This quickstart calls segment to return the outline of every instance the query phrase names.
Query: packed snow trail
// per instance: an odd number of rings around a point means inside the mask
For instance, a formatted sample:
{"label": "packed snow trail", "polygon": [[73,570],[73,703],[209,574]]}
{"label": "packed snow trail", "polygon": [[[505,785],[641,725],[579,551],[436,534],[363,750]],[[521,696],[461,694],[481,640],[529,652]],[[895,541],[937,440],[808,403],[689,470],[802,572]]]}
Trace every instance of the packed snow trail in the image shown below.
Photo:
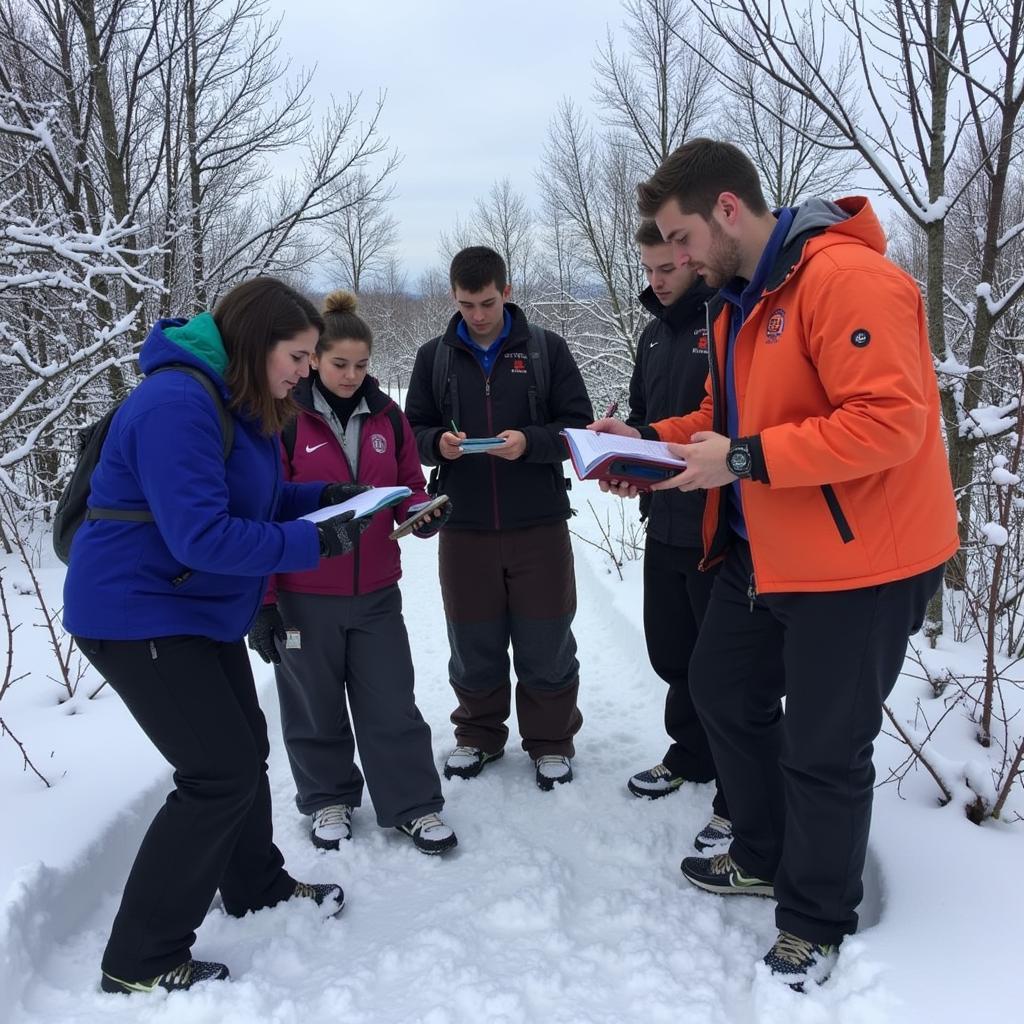
{"label": "packed snow trail", "polygon": [[[580,650],[582,730],[578,738],[573,783],[543,794],[534,783],[531,763],[518,744],[514,721],[506,755],[476,779],[444,781],[445,818],[458,832],[459,848],[443,858],[424,857],[400,833],[378,828],[367,802],[354,814],[354,838],[337,853],[319,853],[307,839],[307,822],[294,809],[292,783],[280,737],[276,697],[268,670],[258,661],[257,677],[269,725],[276,838],[292,876],[305,881],[340,881],[348,904],[338,919],[321,923],[312,907],[289,904],[235,921],[214,909],[198,933],[195,956],[227,962],[233,979],[168,996],[109,997],[98,992],[99,960],[130,857],[168,786],[159,784],[96,845],[95,855],[49,894],[45,875],[36,879],[35,912],[54,915],[54,941],[36,963],[29,960],[22,1000],[5,1008],[12,1022],[140,1022],[144,1024],[316,1024],[321,1021],[353,1024],[557,1021],[561,1024],[677,1024],[681,1021],[721,1024],[752,1021],[869,1022],[896,1019],[881,970],[871,962],[861,939],[849,940],[830,984],[802,999],[755,973],[754,965],[775,938],[771,900],[713,897],[685,884],[677,865],[710,812],[710,786],[692,786],[659,801],[636,800],[624,789],[628,775],[659,760],[666,743],[661,721],[665,685],[649,670],[637,614],[626,616],[615,602],[639,599],[639,562],[628,566],[633,578],[609,588],[597,551],[576,542],[579,607],[575,628]],[[446,639],[436,572],[436,543],[403,542],[405,615],[412,639],[419,706],[431,725],[437,763],[452,746]],[[63,904],[78,895],[93,907],[83,922]]]}

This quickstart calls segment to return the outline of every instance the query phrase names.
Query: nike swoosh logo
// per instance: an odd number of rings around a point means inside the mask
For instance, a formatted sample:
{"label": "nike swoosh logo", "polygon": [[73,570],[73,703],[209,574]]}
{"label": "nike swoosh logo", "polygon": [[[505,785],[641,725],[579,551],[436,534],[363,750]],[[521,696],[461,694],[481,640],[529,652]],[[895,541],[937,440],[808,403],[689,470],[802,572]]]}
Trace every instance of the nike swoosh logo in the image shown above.
{"label": "nike swoosh logo", "polygon": [[329,442],[323,442],[312,447],[306,444],[305,449],[306,453],[311,453],[326,445]]}

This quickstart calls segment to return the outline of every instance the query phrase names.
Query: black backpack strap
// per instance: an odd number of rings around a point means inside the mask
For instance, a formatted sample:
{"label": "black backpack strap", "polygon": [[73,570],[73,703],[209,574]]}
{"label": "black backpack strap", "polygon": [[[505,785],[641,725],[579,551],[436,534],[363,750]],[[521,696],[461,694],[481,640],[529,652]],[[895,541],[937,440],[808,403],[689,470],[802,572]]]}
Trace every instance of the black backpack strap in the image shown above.
{"label": "black backpack strap", "polygon": [[[443,429],[448,430],[451,425],[449,419],[459,424],[459,405],[457,376],[454,370],[451,346],[445,344],[443,336],[438,338],[435,350],[432,371],[432,387],[435,403],[441,415]],[[445,399],[450,403],[450,418],[445,416]]]}
{"label": "black backpack strap", "polygon": [[400,457],[405,435],[403,423],[403,418],[397,405],[393,401],[385,410],[391,424],[396,447],[396,460]]}
{"label": "black backpack strap", "polygon": [[530,407],[531,422],[535,425],[542,425],[548,421],[547,402],[550,391],[550,358],[545,329],[530,323],[527,346],[528,356],[528,365],[532,380],[528,390]]}

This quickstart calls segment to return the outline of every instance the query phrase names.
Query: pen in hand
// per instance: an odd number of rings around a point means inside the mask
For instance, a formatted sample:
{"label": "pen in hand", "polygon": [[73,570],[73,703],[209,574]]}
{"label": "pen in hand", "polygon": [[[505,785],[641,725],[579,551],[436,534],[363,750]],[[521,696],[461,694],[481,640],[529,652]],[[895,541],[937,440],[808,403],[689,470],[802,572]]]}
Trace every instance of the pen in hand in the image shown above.
{"label": "pen in hand", "polygon": [[604,418],[608,418],[613,416],[617,413],[618,409],[618,403],[614,401],[609,404],[604,414]]}

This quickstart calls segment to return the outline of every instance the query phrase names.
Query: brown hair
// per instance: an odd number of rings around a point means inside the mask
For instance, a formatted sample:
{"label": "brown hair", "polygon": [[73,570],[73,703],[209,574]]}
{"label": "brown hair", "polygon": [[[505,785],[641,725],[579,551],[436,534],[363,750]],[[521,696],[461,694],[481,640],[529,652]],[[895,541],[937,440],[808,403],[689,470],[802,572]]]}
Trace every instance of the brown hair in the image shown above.
{"label": "brown hair", "polygon": [[472,293],[480,292],[493,282],[499,292],[503,292],[507,284],[507,269],[504,259],[493,249],[483,246],[475,246],[462,249],[456,254],[450,265],[450,281],[452,289],[461,288]]}
{"label": "brown hair", "polygon": [[323,309],[324,329],[316,349],[318,355],[324,355],[334,342],[351,339],[366,343],[368,350],[372,351],[373,335],[369,325],[356,312],[358,300],[355,294],[347,290],[339,289],[329,293],[324,300]]}
{"label": "brown hair", "polygon": [[735,145],[706,138],[695,138],[682,145],[663,161],[651,178],[637,186],[639,213],[644,217],[654,217],[666,202],[675,198],[683,214],[697,214],[708,220],[720,194],[727,191],[735,194],[756,216],[768,213],[757,170],[751,160]]}
{"label": "brown hair", "polygon": [[641,246],[658,246],[667,244],[653,219],[645,218],[640,223],[635,233],[634,238],[635,242]]}
{"label": "brown hair", "polygon": [[272,277],[257,277],[234,287],[216,304],[213,314],[229,361],[223,377],[231,395],[229,407],[258,420],[265,435],[277,433],[297,413],[297,407],[291,397],[276,400],[271,393],[267,376],[267,356],[277,343],[292,338],[301,331],[314,326],[322,334],[324,323],[314,305],[298,291]]}

